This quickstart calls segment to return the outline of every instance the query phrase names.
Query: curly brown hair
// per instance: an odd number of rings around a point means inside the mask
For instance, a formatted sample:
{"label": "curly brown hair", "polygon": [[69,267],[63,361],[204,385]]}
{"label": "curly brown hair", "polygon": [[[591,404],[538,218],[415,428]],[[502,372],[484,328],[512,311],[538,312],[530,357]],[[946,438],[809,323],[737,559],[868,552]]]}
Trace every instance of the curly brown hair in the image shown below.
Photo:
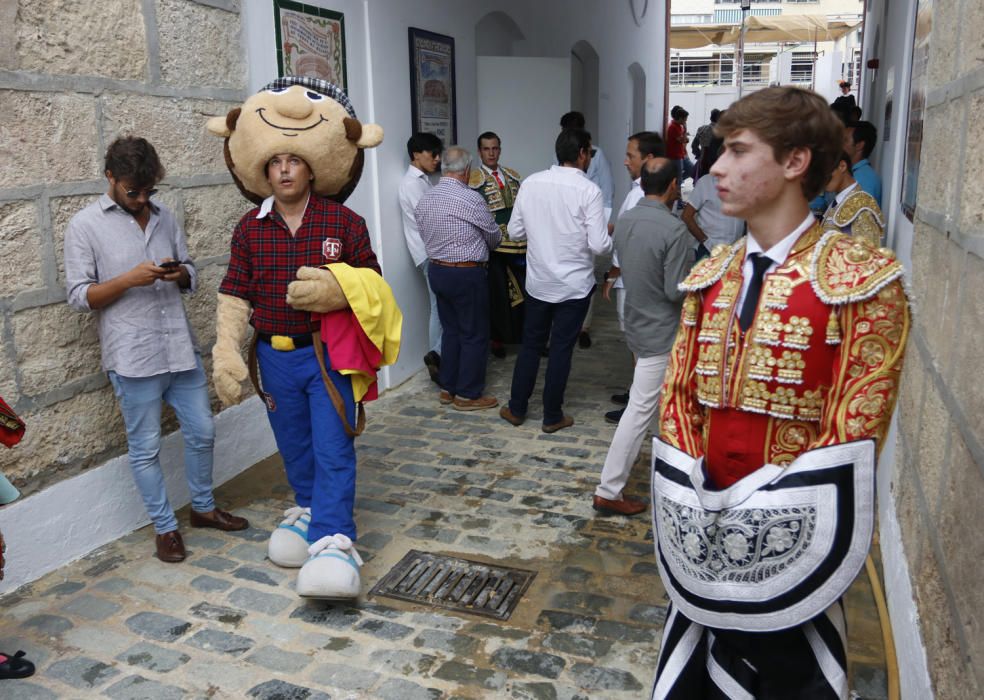
{"label": "curly brown hair", "polygon": [[163,179],[166,173],[153,146],[145,138],[130,136],[122,136],[112,142],[107,150],[105,158],[105,170],[117,180],[125,180],[131,187],[146,188],[154,186]]}
{"label": "curly brown hair", "polygon": [[796,87],[771,87],[754,92],[733,103],[721,116],[714,129],[715,134],[722,138],[746,129],[752,131],[772,148],[775,160],[779,162],[794,148],[808,148],[811,153],[810,163],[801,183],[803,194],[809,201],[821,193],[843,149],[843,125],[820,95],[810,90]]}

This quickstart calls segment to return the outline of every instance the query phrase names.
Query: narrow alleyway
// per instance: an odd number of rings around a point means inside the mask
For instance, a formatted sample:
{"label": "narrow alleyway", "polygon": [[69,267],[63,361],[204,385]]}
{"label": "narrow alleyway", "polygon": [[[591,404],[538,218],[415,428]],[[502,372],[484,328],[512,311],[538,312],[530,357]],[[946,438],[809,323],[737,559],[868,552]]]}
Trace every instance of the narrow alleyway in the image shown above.
{"label": "narrow alleyway", "polygon": [[[148,526],[0,600],[0,649],[10,653],[23,648],[39,667],[35,676],[24,681],[0,680],[3,700],[106,697],[120,699],[236,698],[287,699],[364,698],[402,700],[449,698],[613,699],[646,697],[654,669],[667,600],[656,570],[649,517],[596,517],[590,500],[614,427],[604,422],[610,395],[623,389],[631,374],[629,354],[619,339],[611,309],[602,302],[591,349],[577,349],[565,407],[578,424],[551,436],[539,431],[539,400],[531,406],[531,422],[516,429],[491,412],[461,413],[441,407],[424,372],[369,406],[369,425],[359,444],[358,548],[364,559],[362,599],[352,606],[303,601],[292,592],[295,573],[265,562],[266,539],[291,501],[278,456],[262,461],[217,491],[220,504],[252,520],[251,529],[238,533],[183,529],[190,556],[184,564],[163,564],[153,557],[153,534]],[[535,580],[507,623],[365,594],[411,548],[536,570]],[[885,698],[885,667],[880,628],[864,573],[848,595],[852,685],[863,698]],[[515,355],[490,362],[490,391],[505,400]],[[647,447],[627,492],[648,496]]]}

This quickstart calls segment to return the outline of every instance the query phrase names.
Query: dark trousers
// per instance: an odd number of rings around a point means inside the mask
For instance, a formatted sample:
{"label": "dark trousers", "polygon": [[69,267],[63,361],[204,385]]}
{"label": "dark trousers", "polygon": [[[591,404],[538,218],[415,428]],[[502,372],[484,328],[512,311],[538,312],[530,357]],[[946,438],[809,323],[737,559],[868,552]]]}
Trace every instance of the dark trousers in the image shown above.
{"label": "dark trousers", "polygon": [[431,287],[437,299],[438,313],[442,327],[441,360],[439,377],[441,386],[453,395],[468,399],[480,398],[485,388],[485,384],[489,338],[489,299],[486,268],[482,267],[450,267],[431,263],[427,268]]}
{"label": "dark trousers", "polygon": [[490,255],[488,274],[490,297],[491,340],[508,344],[521,343],[523,328],[526,264],[525,254],[505,253],[493,251]]}
{"label": "dark trousers", "polygon": [[543,424],[548,425],[561,421],[563,417],[562,407],[566,385],[570,371],[573,348],[588,308],[591,297],[591,292],[586,297],[554,303],[544,302],[527,293],[522,345],[514,368],[509,405],[511,412],[518,417],[526,416],[529,400],[534,388],[542,351],[549,341],[549,354],[543,393]]}

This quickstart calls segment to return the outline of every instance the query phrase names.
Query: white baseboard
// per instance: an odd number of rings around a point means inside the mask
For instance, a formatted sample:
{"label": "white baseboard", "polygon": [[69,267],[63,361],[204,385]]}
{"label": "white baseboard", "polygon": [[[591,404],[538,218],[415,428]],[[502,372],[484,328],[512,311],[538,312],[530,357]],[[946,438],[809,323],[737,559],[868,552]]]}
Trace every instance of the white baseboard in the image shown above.
{"label": "white baseboard", "polygon": [[910,578],[909,563],[905,553],[891,485],[897,478],[896,463],[900,449],[904,449],[898,435],[899,417],[895,412],[880,460],[878,477],[879,539],[884,579],[884,586],[899,670],[900,692],[903,700],[926,700],[934,698],[925,649],[921,636],[920,621]]}
{"label": "white baseboard", "polygon": [[[0,527],[7,544],[5,578],[0,584],[0,594],[9,592],[145,525],[150,522],[133,481],[125,454],[0,509]],[[215,416],[216,437],[213,483],[217,487],[277,450],[263,404],[255,395],[240,405],[225,410]],[[183,449],[180,430],[162,439],[160,458],[163,464],[170,503],[176,510],[190,502],[183,466]]]}

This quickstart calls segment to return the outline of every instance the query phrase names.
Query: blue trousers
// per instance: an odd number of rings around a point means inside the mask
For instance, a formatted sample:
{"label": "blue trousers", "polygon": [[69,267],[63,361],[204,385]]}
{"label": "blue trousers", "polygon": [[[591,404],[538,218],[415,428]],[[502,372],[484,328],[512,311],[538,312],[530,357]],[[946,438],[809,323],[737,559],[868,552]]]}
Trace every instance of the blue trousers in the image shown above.
{"label": "blue trousers", "polygon": [[543,393],[543,424],[548,425],[561,421],[564,415],[562,407],[566,385],[570,372],[573,349],[589,306],[593,290],[586,297],[554,303],[542,301],[527,293],[522,345],[516,360],[512,381],[509,405],[510,411],[519,418],[525,416],[528,410],[529,399],[534,389],[542,351],[549,341],[549,353]]}
{"label": "blue trousers", "polygon": [[146,509],[158,535],[178,529],[178,524],[168,500],[159,456],[160,446],[162,401],[166,402],[175,410],[183,437],[186,476],[194,510],[203,513],[213,510],[215,506],[212,490],[213,450],[215,433],[205,374],[199,357],[197,367],[191,370],[136,378],[121,376],[111,370],[108,375],[119,403],[127,434],[129,464]]}
{"label": "blue trousers", "polygon": [[[353,438],[346,434],[340,418],[324,385],[313,346],[285,352],[274,350],[267,342],[257,342],[257,356],[264,390],[274,398],[275,407],[273,411],[268,410],[268,418],[284,463],[287,477],[299,506],[311,508],[312,516],[308,531],[308,541],[312,543],[324,536],[341,533],[356,540],[356,528],[353,515],[356,483],[356,457]],[[329,375],[343,399],[349,424],[355,426],[355,406],[350,378],[329,369]],[[325,348],[325,360],[330,366],[329,351]]]}
{"label": "blue trousers", "polygon": [[486,268],[479,266],[459,268],[430,264],[428,270],[431,287],[437,299],[438,311],[442,327],[442,347],[439,379],[442,387],[453,395],[468,399],[482,397],[485,387],[490,328],[489,321],[489,297]]}

